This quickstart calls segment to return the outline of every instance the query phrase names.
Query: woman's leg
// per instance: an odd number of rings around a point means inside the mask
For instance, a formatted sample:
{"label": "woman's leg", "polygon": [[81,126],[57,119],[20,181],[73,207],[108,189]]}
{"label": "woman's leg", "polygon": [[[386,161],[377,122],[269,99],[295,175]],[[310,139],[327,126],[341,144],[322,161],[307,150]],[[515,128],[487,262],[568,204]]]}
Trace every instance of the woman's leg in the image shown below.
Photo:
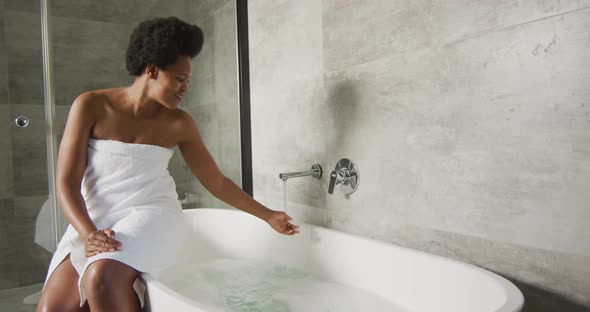
{"label": "woman's leg", "polygon": [[96,261],[89,266],[83,276],[82,281],[82,286],[86,295],[91,312],[141,311],[140,302],[133,288],[133,284],[138,276],[139,272],[126,264],[113,260],[107,259],[102,259]]}
{"label": "woman's leg", "polygon": [[81,308],[80,305],[80,298],[78,286],[78,274],[71,263],[69,255],[55,270],[51,275],[46,283],[43,291],[37,306],[37,312],[66,312],[75,311],[77,312],[88,311],[88,304]]}

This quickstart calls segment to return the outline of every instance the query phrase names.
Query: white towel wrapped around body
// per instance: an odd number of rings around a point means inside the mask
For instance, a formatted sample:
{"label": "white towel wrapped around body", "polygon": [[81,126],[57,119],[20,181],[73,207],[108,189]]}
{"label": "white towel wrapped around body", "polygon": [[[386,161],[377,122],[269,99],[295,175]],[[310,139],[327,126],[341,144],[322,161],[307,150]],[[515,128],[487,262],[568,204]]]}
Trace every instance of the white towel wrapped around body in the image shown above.
{"label": "white towel wrapped around body", "polygon": [[[57,248],[49,266],[47,279],[64,259],[70,254],[70,259],[80,277],[78,284],[80,291],[81,305],[85,304],[86,298],[80,283],[87,266],[100,259],[112,259],[126,264],[143,273],[148,273],[157,278],[161,271],[173,263],[178,251],[183,222],[181,206],[178,201],[174,182],[168,171],[168,163],[173,153],[172,149],[155,145],[128,143],[113,140],[89,139],[87,165],[83,178],[81,191],[91,218],[98,229],[111,228],[115,233],[115,239],[122,243],[122,250],[103,253],[87,258],[84,251],[84,244],[75,229],[69,225]],[[136,280],[134,287],[143,306],[145,289],[140,282]]]}

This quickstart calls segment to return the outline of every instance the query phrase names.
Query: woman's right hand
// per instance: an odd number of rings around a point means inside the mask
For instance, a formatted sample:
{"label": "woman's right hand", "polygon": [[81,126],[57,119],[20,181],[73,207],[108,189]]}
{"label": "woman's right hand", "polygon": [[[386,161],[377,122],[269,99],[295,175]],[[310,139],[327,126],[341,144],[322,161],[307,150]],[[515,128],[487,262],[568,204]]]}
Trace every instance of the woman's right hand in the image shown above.
{"label": "woman's right hand", "polygon": [[86,257],[90,257],[98,254],[104,252],[112,252],[116,250],[121,250],[122,243],[114,239],[115,233],[112,229],[105,229],[103,230],[97,230],[88,234],[85,240],[85,253]]}
{"label": "woman's right hand", "polygon": [[269,225],[278,232],[285,235],[291,235],[299,233],[299,225],[294,225],[289,222],[293,219],[285,213],[280,211],[271,211],[271,213],[266,220]]}

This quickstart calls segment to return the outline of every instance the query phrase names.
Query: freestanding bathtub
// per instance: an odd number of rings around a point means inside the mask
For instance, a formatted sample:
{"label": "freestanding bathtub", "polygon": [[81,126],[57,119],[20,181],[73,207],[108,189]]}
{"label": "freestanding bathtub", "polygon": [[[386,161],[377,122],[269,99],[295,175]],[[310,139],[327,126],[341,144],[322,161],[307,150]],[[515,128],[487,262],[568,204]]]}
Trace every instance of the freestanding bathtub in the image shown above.
{"label": "freestanding bathtub", "polygon": [[[203,287],[191,290],[197,265],[201,263],[210,263],[216,259],[233,259],[278,264],[299,270],[325,281],[375,294],[401,308],[394,311],[433,312],[507,312],[520,311],[524,301],[519,289],[502,277],[478,267],[450,259],[317,226],[305,224],[301,226],[301,233],[294,236],[280,235],[259,219],[237,210],[205,208],[185,210],[188,234],[184,243],[185,248],[176,265],[163,273],[157,280],[148,275],[143,276],[147,286],[146,311],[158,312],[179,311],[231,311],[227,306],[216,304],[214,299],[209,301]],[[254,308],[238,311],[259,311]],[[289,311],[289,309],[279,309],[275,311]]]}

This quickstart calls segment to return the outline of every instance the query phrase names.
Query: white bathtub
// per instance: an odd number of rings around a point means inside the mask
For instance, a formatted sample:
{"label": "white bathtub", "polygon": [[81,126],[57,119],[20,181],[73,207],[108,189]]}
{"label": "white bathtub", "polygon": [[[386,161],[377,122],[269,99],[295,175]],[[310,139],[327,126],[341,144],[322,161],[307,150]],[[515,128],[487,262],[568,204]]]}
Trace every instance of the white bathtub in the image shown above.
{"label": "white bathtub", "polygon": [[259,219],[237,210],[215,209],[184,210],[191,229],[185,243],[186,251],[175,265],[156,280],[150,276],[144,276],[147,286],[146,311],[160,312],[177,311],[225,311],[224,306],[216,306],[182,295],[181,287],[185,287],[190,281],[178,279],[179,272],[186,272],[191,264],[210,261],[217,258],[264,260],[303,270],[324,280],[362,289],[379,295],[409,311],[440,312],[485,312],[497,311],[507,312],[520,311],[524,301],[521,292],[510,282],[495,274],[477,267],[446,258],[390,244],[355,236],[321,227],[304,224],[300,234],[293,236],[280,235]]}

